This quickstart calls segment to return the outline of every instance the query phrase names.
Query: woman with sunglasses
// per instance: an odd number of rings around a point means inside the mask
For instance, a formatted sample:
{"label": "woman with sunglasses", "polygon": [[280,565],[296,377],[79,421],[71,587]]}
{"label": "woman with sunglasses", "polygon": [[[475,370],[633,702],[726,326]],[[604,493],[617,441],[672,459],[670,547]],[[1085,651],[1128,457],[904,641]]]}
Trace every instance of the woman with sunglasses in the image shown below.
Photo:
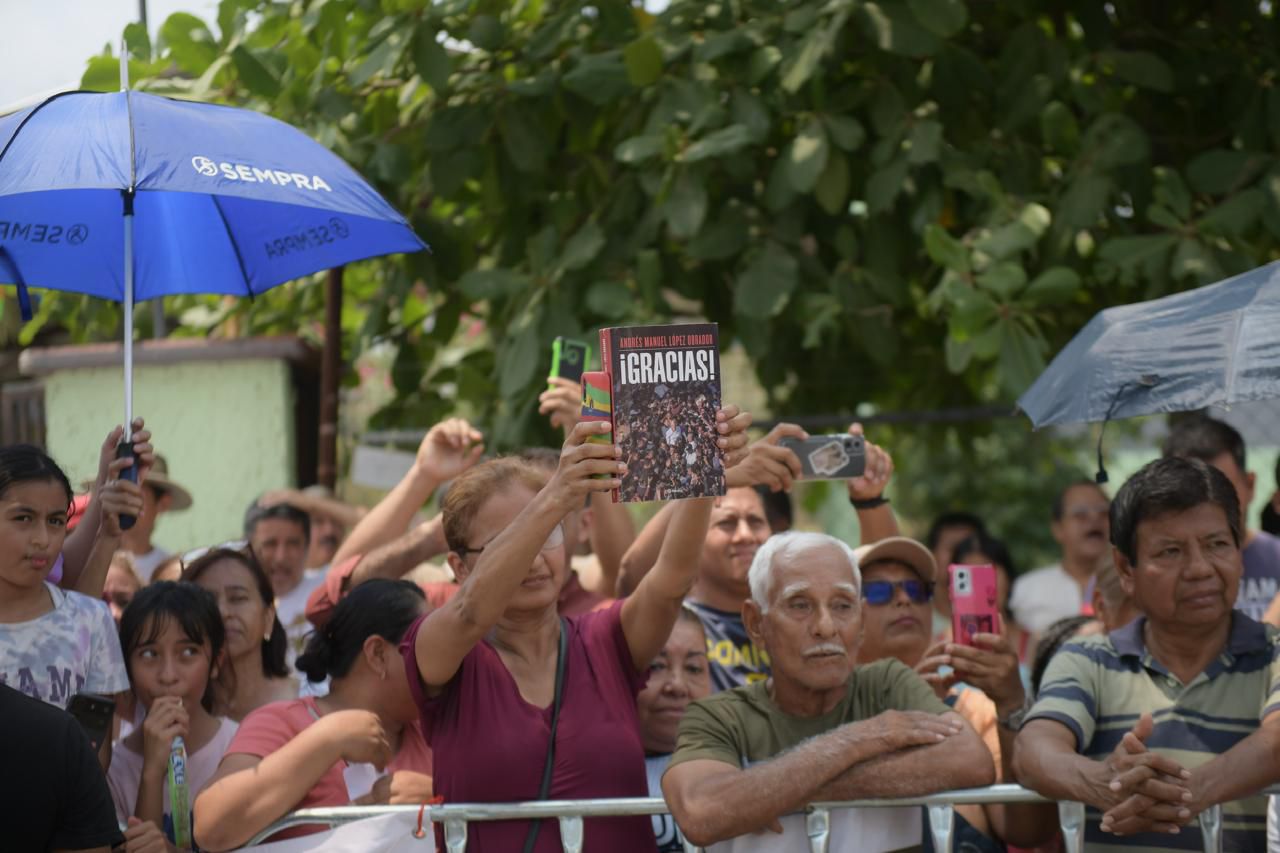
{"label": "woman with sunglasses", "polygon": [[[561,620],[556,603],[569,566],[562,523],[592,495],[618,488],[625,469],[614,445],[590,442],[608,429],[608,423],[578,423],[564,444],[558,468],[551,477],[520,459],[501,458],[478,465],[454,480],[442,508],[449,563],[462,585],[450,602],[419,620],[407,634],[401,649],[435,762],[435,790],[449,803],[646,796],[648,788],[635,702],[650,665],[667,640],[695,577],[713,499],[686,500],[671,522],[656,565],[630,596],[603,609]],[[556,822],[500,821],[472,823],[467,848],[473,853],[561,850]],[[636,853],[653,853],[656,841],[648,817],[586,819],[583,849]],[[727,466],[738,462],[750,417],[731,406],[717,413],[715,429]]]}
{"label": "woman with sunglasses", "polygon": [[226,544],[185,554],[182,579],[202,587],[214,595],[223,619],[226,633],[226,651],[230,666],[223,666],[216,682],[214,713],[239,722],[252,711],[269,703],[299,698],[299,680],[291,676],[286,664],[288,645],[285,630],[277,618],[270,581],[244,542]]}
{"label": "woman with sunglasses", "polygon": [[[931,552],[922,544],[904,537],[893,537],[856,549],[862,580],[862,609],[863,637],[857,658],[863,665],[891,656],[911,667],[984,738],[998,772],[997,781],[1014,782],[1011,761],[1013,741],[1026,699],[1014,648],[1000,635],[978,633],[974,647],[947,642],[931,645],[932,603],[935,582],[943,582]],[[1031,848],[1048,840],[1056,830],[1056,806],[991,804],[958,806],[953,849],[989,853],[1005,850],[1008,843]],[[960,680],[977,689],[953,690]],[[933,850],[926,837],[926,851]]]}

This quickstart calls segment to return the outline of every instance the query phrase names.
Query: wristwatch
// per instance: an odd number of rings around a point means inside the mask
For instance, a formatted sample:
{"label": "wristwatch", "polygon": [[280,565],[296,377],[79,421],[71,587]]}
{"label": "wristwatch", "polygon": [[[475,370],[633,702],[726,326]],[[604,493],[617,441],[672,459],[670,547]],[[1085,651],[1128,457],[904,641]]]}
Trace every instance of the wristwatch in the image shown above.
{"label": "wristwatch", "polygon": [[1031,702],[1029,697],[1022,706],[1009,713],[1006,717],[998,718],[996,723],[1001,727],[1013,732],[1018,732],[1024,723],[1026,717],[1031,709]]}
{"label": "wristwatch", "polygon": [[881,496],[865,499],[859,499],[851,498],[849,503],[857,510],[868,510],[877,508],[890,503],[888,498]]}

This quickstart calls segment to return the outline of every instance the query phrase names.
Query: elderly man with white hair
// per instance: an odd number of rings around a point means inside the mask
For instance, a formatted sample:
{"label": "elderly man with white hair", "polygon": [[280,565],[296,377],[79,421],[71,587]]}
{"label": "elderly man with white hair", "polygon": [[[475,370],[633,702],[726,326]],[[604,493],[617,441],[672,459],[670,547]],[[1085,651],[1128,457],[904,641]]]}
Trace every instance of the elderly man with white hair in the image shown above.
{"label": "elderly man with white hair", "polygon": [[[995,773],[990,756],[974,729],[946,707],[918,675],[894,658],[855,668],[861,633],[860,577],[855,553],[841,540],[818,533],[787,533],[772,537],[756,554],[748,575],[752,597],[743,607],[744,622],[754,642],[766,649],[773,663],[770,679],[722,692],[692,704],[681,722],[677,746],[663,780],[664,796],[687,839],[716,853],[809,850],[802,818],[793,814],[810,802],[915,796],[947,789],[991,785]],[[914,848],[921,843],[922,829],[918,808],[840,810],[832,814],[832,848],[871,852]],[[769,828],[781,836],[749,835]]]}

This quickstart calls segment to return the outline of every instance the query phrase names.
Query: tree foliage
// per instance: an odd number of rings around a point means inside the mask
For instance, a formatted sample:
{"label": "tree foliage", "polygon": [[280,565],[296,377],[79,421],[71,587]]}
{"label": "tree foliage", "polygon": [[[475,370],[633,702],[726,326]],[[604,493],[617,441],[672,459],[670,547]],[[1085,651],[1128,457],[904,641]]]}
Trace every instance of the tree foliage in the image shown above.
{"label": "tree foliage", "polygon": [[[1274,85],[1279,31],[1269,3],[900,0],[675,0],[656,17],[622,0],[222,0],[215,25],[184,14],[165,21],[155,46],[133,31],[134,74],[152,91],[250,105],[303,127],[370,177],[433,246],[432,254],[366,264],[352,275],[346,330],[351,351],[380,339],[396,345],[396,400],[379,415],[384,424],[423,424],[461,406],[493,429],[497,445],[519,444],[541,428],[532,412],[552,336],[585,335],[603,324],[648,322],[694,313],[720,322],[723,339],[743,345],[776,413],[852,411],[858,404],[915,409],[1012,401],[1094,311],[1215,280],[1271,260],[1280,234],[1280,89]],[[292,287],[243,306],[193,298],[171,305],[202,332],[234,315],[251,330],[316,320],[320,300],[304,287]],[[91,60],[84,85],[115,86],[114,59]]]}

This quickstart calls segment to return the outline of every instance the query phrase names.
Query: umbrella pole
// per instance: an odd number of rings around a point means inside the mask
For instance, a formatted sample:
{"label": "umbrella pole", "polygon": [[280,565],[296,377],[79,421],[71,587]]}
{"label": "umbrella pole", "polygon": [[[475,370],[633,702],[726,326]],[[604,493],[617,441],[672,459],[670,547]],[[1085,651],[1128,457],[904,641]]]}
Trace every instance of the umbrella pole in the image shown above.
{"label": "umbrella pole", "polygon": [[124,247],[123,356],[125,418],[124,422],[125,440],[131,442],[133,437],[132,431],[133,417],[133,318],[134,296],[133,253],[133,192],[127,192],[124,197],[125,209],[123,218],[124,224]]}

